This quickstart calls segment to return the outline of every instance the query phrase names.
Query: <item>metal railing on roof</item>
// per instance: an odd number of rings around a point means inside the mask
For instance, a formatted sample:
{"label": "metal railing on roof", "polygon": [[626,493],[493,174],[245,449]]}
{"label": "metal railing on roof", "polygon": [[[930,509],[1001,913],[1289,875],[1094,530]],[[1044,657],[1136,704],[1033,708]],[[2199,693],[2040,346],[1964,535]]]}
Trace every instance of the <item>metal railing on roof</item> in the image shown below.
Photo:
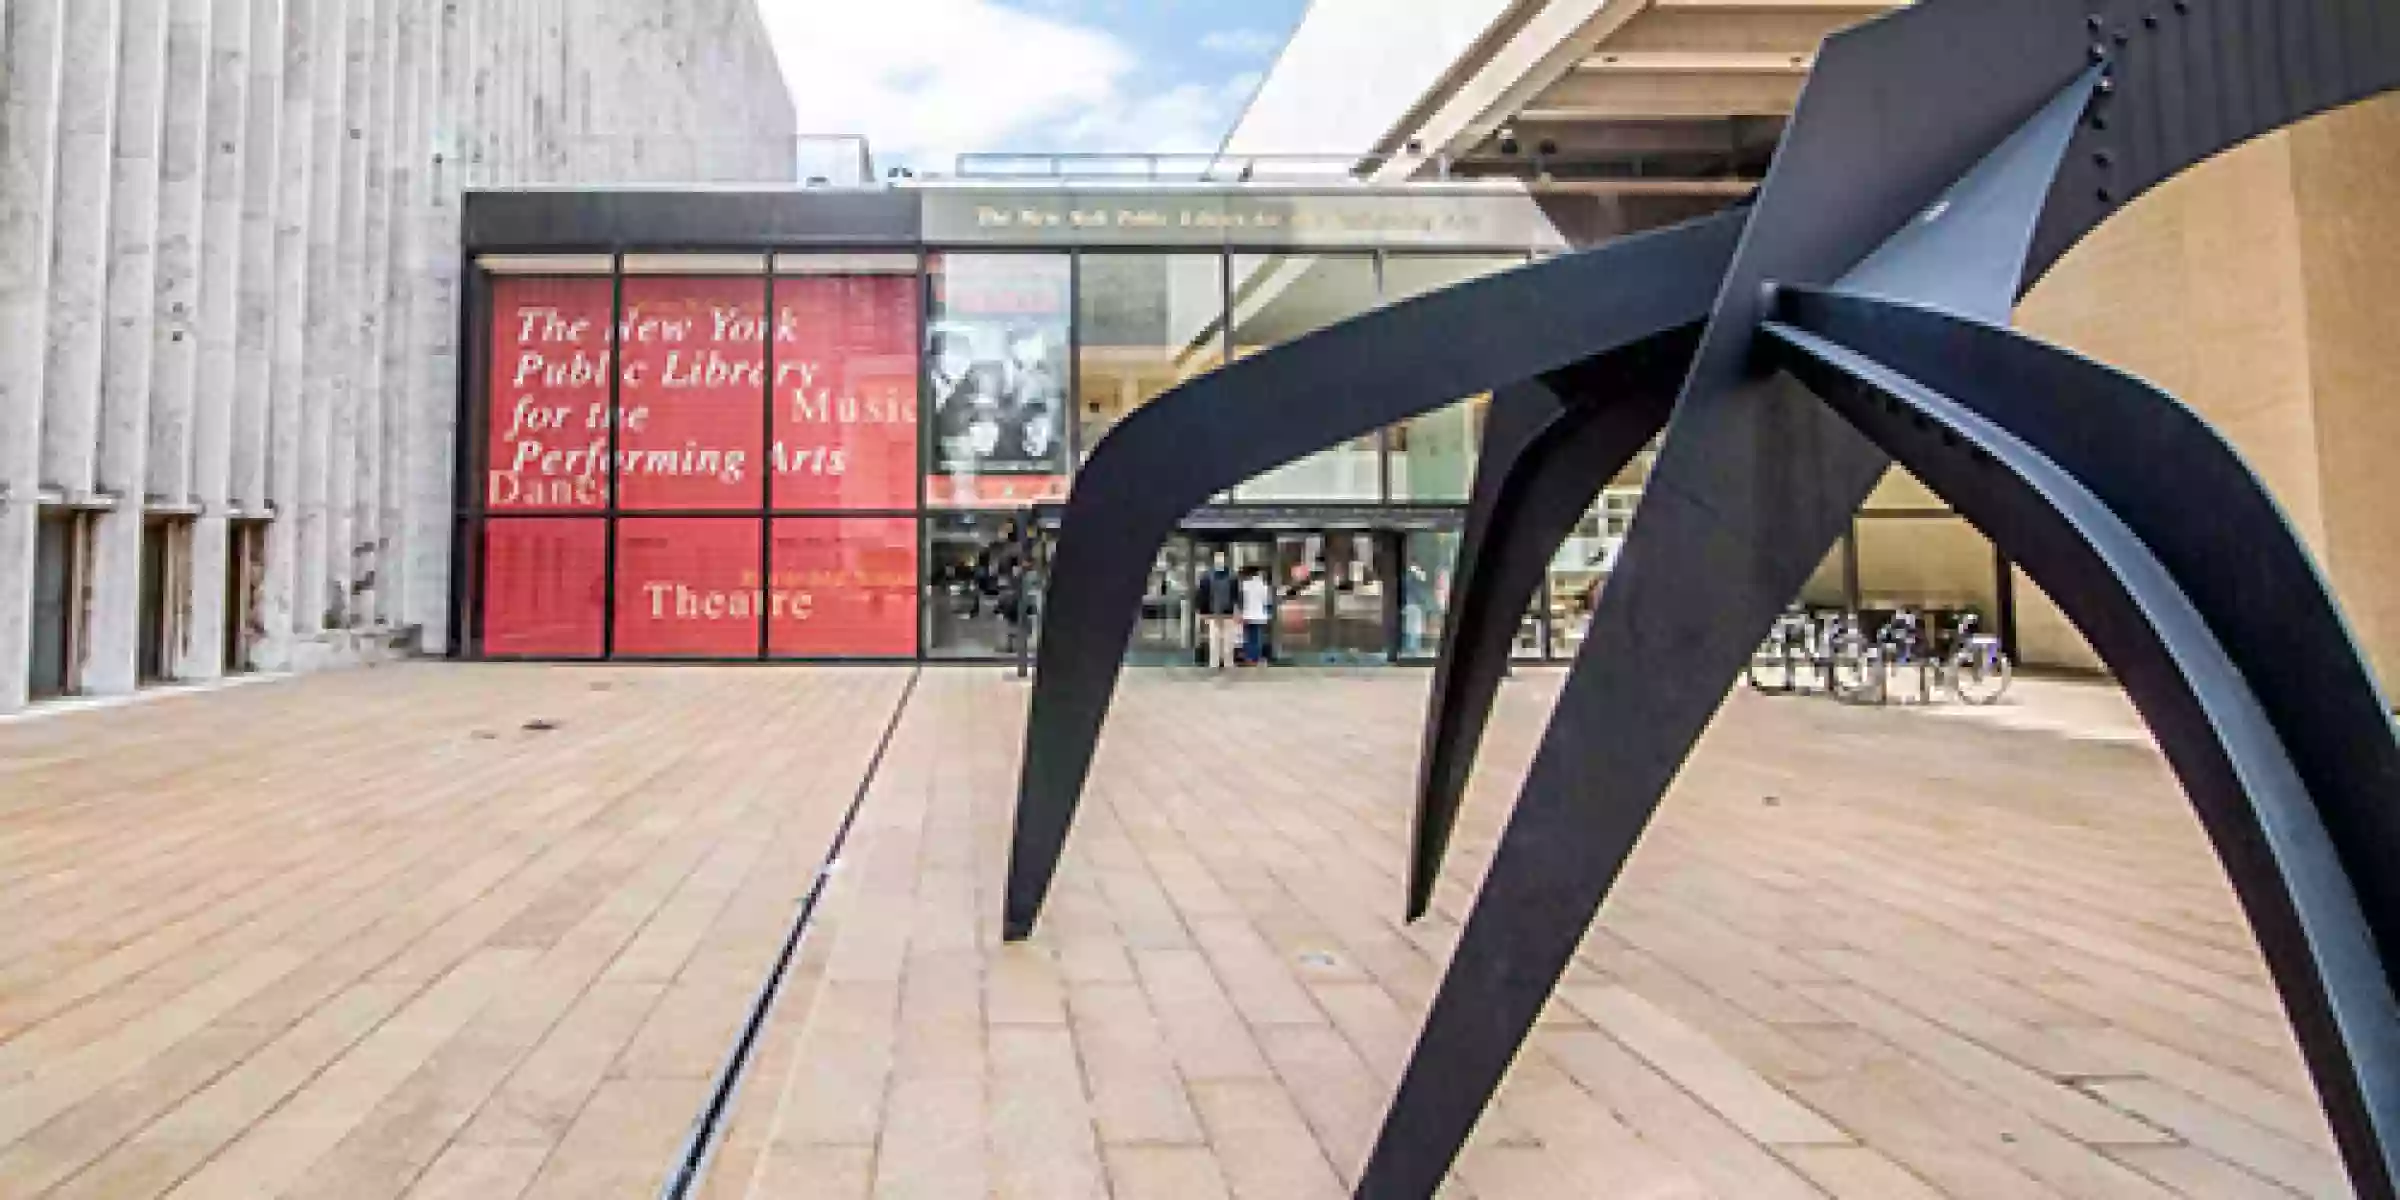
{"label": "metal railing on roof", "polygon": [[1545,144],[1522,153],[1486,151],[1464,156],[1420,156],[1408,153],[1322,154],[981,153],[959,154],[952,178],[965,182],[1080,183],[1126,182],[1291,185],[1366,184],[1393,162],[1404,166],[1403,174],[1418,180],[1553,183],[1755,181],[1764,163],[1752,163],[1733,152],[1559,152]]}
{"label": "metal railing on roof", "polygon": [[1362,164],[1370,161],[1357,154],[1232,154],[1212,153],[1074,152],[1046,153],[980,152],[957,155],[952,177],[968,180],[1199,182],[1236,183],[1334,183],[1352,181],[1363,175]]}

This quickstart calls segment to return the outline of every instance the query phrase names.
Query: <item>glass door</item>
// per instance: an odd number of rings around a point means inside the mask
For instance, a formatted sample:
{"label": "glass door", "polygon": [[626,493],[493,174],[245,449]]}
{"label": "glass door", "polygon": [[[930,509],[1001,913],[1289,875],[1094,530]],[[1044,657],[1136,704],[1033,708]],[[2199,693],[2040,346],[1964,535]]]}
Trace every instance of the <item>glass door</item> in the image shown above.
{"label": "glass door", "polygon": [[1271,656],[1274,662],[1286,664],[1323,662],[1330,645],[1326,623],[1327,600],[1321,538],[1313,535],[1287,534],[1276,538],[1271,577],[1276,593],[1276,617],[1271,630]]}
{"label": "glass door", "polygon": [[1381,664],[1390,662],[1390,569],[1385,538],[1366,533],[1331,533],[1326,536],[1326,565],[1329,576],[1327,617],[1331,660],[1350,665]]}
{"label": "glass door", "polygon": [[[1205,665],[1207,650],[1206,632],[1200,610],[1201,587],[1220,561],[1234,580],[1237,614],[1240,576],[1245,569],[1257,566],[1272,582],[1277,543],[1262,534],[1219,534],[1188,535],[1174,539],[1155,566],[1143,603],[1141,628],[1134,644],[1142,662]],[[1271,655],[1280,635],[1270,628]],[[1168,615],[1169,608],[1181,615]]]}
{"label": "glass door", "polygon": [[1155,562],[1141,600],[1140,615],[1128,660],[1141,665],[1164,665],[1190,661],[1197,633],[1192,601],[1195,576],[1195,548],[1191,538],[1178,535],[1167,540]]}
{"label": "glass door", "polygon": [[1277,592],[1277,613],[1273,631],[1275,660],[1282,663],[1321,664],[1385,663],[1390,659],[1389,558],[1384,539],[1368,533],[1343,532],[1280,535],[1275,542],[1273,581]]}

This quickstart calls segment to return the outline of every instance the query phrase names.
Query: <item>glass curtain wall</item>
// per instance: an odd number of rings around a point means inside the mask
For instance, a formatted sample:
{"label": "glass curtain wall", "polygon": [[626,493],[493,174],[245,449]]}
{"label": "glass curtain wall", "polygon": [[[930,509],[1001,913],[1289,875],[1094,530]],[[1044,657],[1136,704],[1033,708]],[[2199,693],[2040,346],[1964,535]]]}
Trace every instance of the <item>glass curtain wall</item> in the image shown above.
{"label": "glass curtain wall", "polygon": [[1549,648],[1553,658],[1570,659],[1579,651],[1601,593],[1621,551],[1640,500],[1641,490],[1621,477],[1601,494],[1554,556],[1548,572]]}
{"label": "glass curtain wall", "polygon": [[915,255],[781,257],[772,273],[763,255],[625,257],[623,275],[491,277],[476,572],[479,650],[488,657],[725,659],[913,656],[917,644],[917,269]]}
{"label": "glass curtain wall", "polygon": [[1074,259],[1058,253],[944,253],[928,260],[923,394],[929,407],[924,467],[926,508],[965,511],[929,515],[924,526],[925,579],[924,644],[926,655],[939,658],[1007,658],[1030,646],[1040,609],[1042,549],[1027,523],[1028,505],[1064,499],[1075,460],[1071,379]]}
{"label": "glass curtain wall", "polygon": [[1079,448],[1084,458],[1115,424],[1159,395],[1222,364],[1224,360],[1224,259],[1216,254],[1085,253],[1078,260],[1076,312],[1076,383],[1080,407]]}
{"label": "glass curtain wall", "polygon": [[[1380,302],[1377,263],[1372,255],[1302,254],[1262,255],[1231,255],[1231,355],[1236,359],[1276,346],[1323,327],[1376,308]],[[1232,491],[1236,503],[1374,502],[1383,499],[1381,435],[1370,435],[1309,455],[1246,481]]]}
{"label": "glass curtain wall", "polygon": [[1073,259],[1063,254],[1003,253],[945,253],[928,260],[924,396],[930,408],[925,497],[929,507],[970,509],[1019,506],[1065,498],[1072,460],[1068,383]]}
{"label": "glass curtain wall", "polygon": [[[1219,253],[1148,253],[1086,252],[1077,259],[1076,382],[1079,412],[1078,446],[1084,458],[1122,420],[1163,393],[1225,362],[1225,258]],[[1141,620],[1129,658],[1144,663],[1189,662],[1196,633],[1188,539],[1176,538],[1164,549],[1143,596]]]}
{"label": "glass curtain wall", "polygon": [[[1433,412],[1403,422],[1388,431],[1390,499],[1397,502],[1456,504],[1468,501],[1489,395],[1472,396]],[[1520,254],[1473,256],[1387,256],[1384,262],[1382,297],[1386,305],[1524,264],[1528,258]]]}
{"label": "glass curtain wall", "polygon": [[[1171,388],[1231,361],[1393,301],[1522,262],[1520,255],[1093,251],[674,255],[512,261],[479,278],[486,332],[474,396],[482,427],[468,446],[477,492],[462,519],[469,649],[486,657],[706,659],[1009,656],[1037,627],[1047,536],[1017,533],[1033,506],[1063,500],[1076,467],[1114,426]],[[1290,642],[1334,657],[1433,655],[1445,629],[1456,535],[1304,531],[1259,536],[1296,627]],[[1464,503],[1488,400],[1471,396],[1441,411],[1273,469],[1220,498],[1240,505]],[[1167,555],[1144,602],[1143,646],[1172,661],[1191,649],[1189,542]]]}

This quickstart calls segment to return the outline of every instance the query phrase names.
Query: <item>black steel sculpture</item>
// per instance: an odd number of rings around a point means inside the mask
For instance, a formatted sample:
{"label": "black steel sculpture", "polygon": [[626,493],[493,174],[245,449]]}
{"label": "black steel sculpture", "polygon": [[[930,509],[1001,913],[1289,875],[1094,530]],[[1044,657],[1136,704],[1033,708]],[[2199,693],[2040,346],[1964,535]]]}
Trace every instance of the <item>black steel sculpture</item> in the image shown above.
{"label": "black steel sculpture", "polygon": [[[1225,366],[1135,410],[1103,439],[1076,480],[1054,555],[1022,772],[1004,911],[1004,934],[1013,940],[1029,933],[1056,868],[1135,622],[1146,572],[1177,521],[1211,496],[1276,465],[1477,393],[1544,376],[1617,351],[1684,334],[1705,312],[1716,291],[1712,264],[1722,266],[1741,230],[1739,219],[1709,217],[1424,295]],[[1639,289],[1620,286],[1631,277],[1655,282]]]}
{"label": "black steel sculpture", "polygon": [[1663,430],[1698,340],[1698,322],[1672,334],[1577,366],[1540,385],[1553,411],[1528,438],[1494,446],[1478,465],[1499,468],[1489,475],[1489,491],[1472,495],[1428,708],[1412,842],[1407,917],[1415,921],[1428,910],[1442,859],[1463,800],[1468,773],[1506,672],[1520,618],[1537,594],[1552,557],[1603,487]]}
{"label": "black steel sculpture", "polygon": [[2400,0],[1928,0],[1828,40],[1755,207],[1422,297],[1250,359],[1155,402],[1100,445],[1067,513],[1027,740],[1007,908],[1008,936],[1027,934],[1061,849],[1132,620],[1140,576],[1175,517],[1238,478],[1452,398],[1488,388],[1539,387],[1508,402],[1542,427],[1487,456],[1460,576],[1458,626],[1429,717],[1409,907],[1423,910],[1532,571],[1572,518],[1670,411],[1665,441],[1630,536],[1558,703],[1358,1187],[1361,1197],[1430,1196],[1455,1159],[1648,821],[1760,634],[1832,545],[1893,460],[1915,472],[2055,596],[2126,685],[2203,820],[2272,968],[2355,1187],[2368,1198],[2400,1196],[2400,1013],[2387,966],[2400,960],[2400,739],[2330,595],[2262,486],[2201,420],[2145,384],[2000,328],[2021,290],[2119,205],[2208,155],[2316,112],[2400,85]]}

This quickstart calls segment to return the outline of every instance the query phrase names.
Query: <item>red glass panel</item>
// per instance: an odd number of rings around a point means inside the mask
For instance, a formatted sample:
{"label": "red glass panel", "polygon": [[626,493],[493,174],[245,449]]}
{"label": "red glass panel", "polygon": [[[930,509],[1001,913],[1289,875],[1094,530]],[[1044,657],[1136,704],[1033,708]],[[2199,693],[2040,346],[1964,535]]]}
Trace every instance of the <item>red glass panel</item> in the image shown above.
{"label": "red glass panel", "polygon": [[756,658],[759,648],[761,591],[759,587],[760,520],[744,518],[625,518],[618,522],[615,652],[622,656]]}
{"label": "red glass panel", "polygon": [[775,442],[770,452],[776,476],[774,505],[779,508],[914,509],[917,442],[917,285],[914,277],[897,275],[833,275],[784,278],[776,281]]}
{"label": "red glass panel", "polygon": [[491,367],[487,394],[489,435],[484,502],[494,510],[599,510],[606,506],[609,321],[612,287],[607,278],[500,277],[491,282]]}
{"label": "red glass panel", "polygon": [[771,653],[799,657],[913,656],[916,649],[917,607],[916,525],[909,518],[787,518],[774,521],[772,574],[769,598]]}
{"label": "red glass panel", "polygon": [[596,656],[602,653],[605,612],[604,584],[606,523],[599,518],[530,518],[493,520],[485,525],[484,541],[482,634],[484,653],[499,656]]}
{"label": "red glass panel", "polygon": [[759,509],[764,495],[758,477],[765,397],[765,280],[757,278],[628,277],[624,282],[622,425],[619,435],[619,507],[631,509]]}

